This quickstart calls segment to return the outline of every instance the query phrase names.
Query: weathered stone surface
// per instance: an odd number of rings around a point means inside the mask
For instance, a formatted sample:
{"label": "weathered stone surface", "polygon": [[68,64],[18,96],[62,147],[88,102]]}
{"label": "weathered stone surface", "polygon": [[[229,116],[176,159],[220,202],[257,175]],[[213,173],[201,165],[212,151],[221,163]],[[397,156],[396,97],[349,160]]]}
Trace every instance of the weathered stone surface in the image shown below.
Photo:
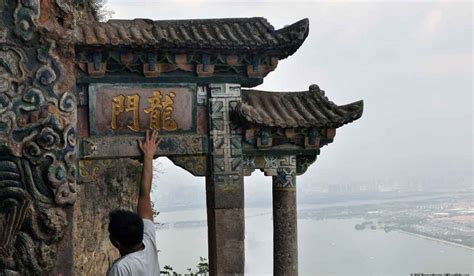
{"label": "weathered stone surface", "polygon": [[[0,156],[5,158],[0,170],[0,175],[20,176],[16,179],[5,179],[1,176],[0,191],[2,206],[0,210],[0,225],[9,225],[0,229],[0,275],[4,269],[23,275],[44,275],[59,274],[68,275],[72,274],[71,217],[72,213],[70,205],[76,200],[76,162],[75,157],[76,135],[76,104],[73,90],[75,83],[75,74],[74,47],[71,36],[78,14],[72,1],[50,0],[2,1],[0,13],[0,142],[2,149]],[[26,205],[28,212],[23,212]],[[18,174],[13,173],[18,168]]]}
{"label": "weathered stone surface", "polygon": [[80,177],[78,183],[78,198],[74,207],[73,231],[74,255],[74,275],[105,275],[107,269],[119,255],[117,250],[113,247],[109,240],[108,227],[108,215],[111,210],[120,209],[135,210],[137,204],[139,183],[141,172],[141,164],[137,161],[129,159],[116,159],[112,160],[84,160],[80,161]]}
{"label": "weathered stone surface", "polygon": [[211,146],[210,173],[206,182],[208,194],[208,208],[243,208],[243,204],[244,200],[243,195],[242,152],[242,140],[233,138],[239,138],[231,126],[231,110],[240,100],[240,85],[236,84],[210,84],[210,92],[212,96],[209,100],[209,112],[210,124],[209,135],[212,142]]}
{"label": "weathered stone surface", "polygon": [[[296,192],[296,160],[295,156],[282,156],[273,161],[277,164],[276,173],[273,177],[273,204],[274,260],[274,275],[285,275],[294,276],[298,275],[298,256],[297,233],[297,215]],[[269,169],[270,173],[274,169]]]}
{"label": "weathered stone surface", "polygon": [[212,141],[211,145],[209,174],[206,178],[206,196],[208,212],[209,256],[209,262],[211,275],[243,275],[245,267],[244,234],[245,225],[244,214],[244,191],[241,144],[241,139],[231,142],[236,133],[235,129],[231,127],[230,112],[240,99],[240,85],[232,84],[212,84],[209,91],[212,96],[209,100],[209,111],[210,125],[209,134]]}
{"label": "weathered stone surface", "polygon": [[[80,149],[79,154],[82,159],[99,159],[122,158],[138,158],[143,155],[137,145],[137,140],[142,139],[143,135],[124,135],[122,136],[108,136],[84,138],[80,139],[78,144]],[[207,136],[201,135],[163,135],[157,148],[156,155],[164,156],[185,155],[202,155],[208,152],[207,142],[208,140]]]}
{"label": "weathered stone surface", "polygon": [[273,234],[274,258],[273,262],[274,270],[274,275],[286,275],[291,276],[298,275],[298,255],[297,232],[297,220],[296,191],[291,191],[273,190]]}
{"label": "weathered stone surface", "polygon": [[245,258],[244,237],[245,237],[244,212],[243,208],[236,208],[234,209],[208,209],[208,239],[209,249],[210,267],[211,275],[244,275]]}

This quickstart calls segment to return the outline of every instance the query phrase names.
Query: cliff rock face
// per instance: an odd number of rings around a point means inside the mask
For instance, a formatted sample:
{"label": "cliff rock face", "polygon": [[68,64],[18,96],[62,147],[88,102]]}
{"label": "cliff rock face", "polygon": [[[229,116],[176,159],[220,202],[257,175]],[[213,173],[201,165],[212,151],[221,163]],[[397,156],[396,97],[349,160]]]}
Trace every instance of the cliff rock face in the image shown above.
{"label": "cliff rock face", "polygon": [[[74,41],[73,32],[78,21],[97,20],[101,0],[0,0],[0,275],[73,275],[73,240],[91,237],[100,238],[94,235],[95,226],[104,223],[100,215],[90,220],[95,209],[84,210],[95,206],[93,200],[103,203],[99,209],[109,202],[109,207],[133,205],[125,200],[114,202],[121,196],[129,199],[135,185],[125,185],[132,182],[131,174],[127,173],[118,181],[123,172],[129,172],[129,166],[109,178],[110,187],[124,184],[124,188],[116,188],[115,193],[110,191],[110,199],[99,191],[87,194],[89,185],[76,186],[78,172],[76,156],[77,114],[75,91],[76,82]],[[75,225],[78,230],[73,238],[73,205],[79,197],[77,210],[83,210],[84,227],[79,223]],[[110,171],[97,172],[101,175]]]}
{"label": "cliff rock face", "polygon": [[120,209],[135,210],[137,204],[139,183],[141,174],[141,163],[130,159],[80,161],[80,176],[77,185],[77,199],[74,206],[73,223],[74,265],[74,275],[105,275],[108,268],[119,255],[117,250],[112,245],[109,240],[108,227],[108,214],[111,210]]}
{"label": "cliff rock face", "polygon": [[70,275],[72,271],[71,228],[72,205],[76,199],[76,100],[73,91],[75,84],[74,43],[72,34],[79,15],[74,1],[52,0],[0,0],[0,7],[0,264],[0,274],[15,275]]}

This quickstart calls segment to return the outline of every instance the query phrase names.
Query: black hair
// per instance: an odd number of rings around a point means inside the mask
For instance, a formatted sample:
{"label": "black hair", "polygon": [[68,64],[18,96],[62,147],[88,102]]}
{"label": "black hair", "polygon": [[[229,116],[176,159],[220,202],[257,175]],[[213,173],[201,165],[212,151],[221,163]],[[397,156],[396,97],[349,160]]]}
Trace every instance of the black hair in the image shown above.
{"label": "black hair", "polygon": [[124,210],[115,210],[109,213],[109,224],[108,229],[111,239],[117,241],[121,245],[126,248],[131,248],[137,245],[142,242],[144,229],[143,222],[141,218],[137,214],[130,211]]}

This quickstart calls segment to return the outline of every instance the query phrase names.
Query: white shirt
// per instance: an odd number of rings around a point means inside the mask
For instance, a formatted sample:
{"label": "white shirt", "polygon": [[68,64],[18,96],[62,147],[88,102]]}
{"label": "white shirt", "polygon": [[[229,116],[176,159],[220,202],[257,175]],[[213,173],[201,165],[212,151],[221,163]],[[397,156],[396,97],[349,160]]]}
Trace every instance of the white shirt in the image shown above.
{"label": "white shirt", "polygon": [[152,221],[147,219],[143,219],[144,229],[143,243],[145,247],[144,249],[126,255],[116,260],[112,266],[107,270],[107,276],[160,276],[160,269],[158,259],[157,248],[154,225]]}

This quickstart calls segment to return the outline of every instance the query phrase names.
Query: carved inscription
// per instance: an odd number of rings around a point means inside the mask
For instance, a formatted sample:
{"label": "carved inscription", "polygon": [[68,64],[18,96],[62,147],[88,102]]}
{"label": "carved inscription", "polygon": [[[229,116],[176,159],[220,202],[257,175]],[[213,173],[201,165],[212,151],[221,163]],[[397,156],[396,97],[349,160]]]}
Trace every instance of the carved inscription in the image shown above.
{"label": "carved inscription", "polygon": [[[172,117],[173,107],[174,102],[173,99],[176,95],[176,92],[171,92],[167,95],[164,96],[164,100],[162,100],[161,92],[158,90],[153,92],[153,96],[148,97],[149,107],[143,110],[145,113],[150,115],[150,121],[149,128],[158,130],[165,129],[163,130],[173,131],[177,129],[178,125]],[[123,95],[119,95],[112,98],[112,117],[110,125],[113,129],[118,129],[117,123],[119,115],[124,112],[132,112],[133,116],[132,124],[126,126],[132,131],[136,132],[140,131],[139,120],[139,109],[140,95],[135,94],[126,96]]]}
{"label": "carved inscription", "polygon": [[109,135],[142,132],[148,129],[161,130],[167,132],[180,132],[184,131],[191,132],[195,131],[196,127],[196,89],[195,85],[189,85],[185,86],[181,85],[161,87],[160,85],[122,85],[100,84],[89,87],[89,102],[90,112],[89,116],[91,135]]}
{"label": "carved inscription", "polygon": [[[173,92],[171,92],[165,96],[163,102],[162,100],[161,91],[154,91],[152,96],[147,98],[150,105],[151,106],[143,110],[145,113],[150,115],[149,122],[149,128],[152,129],[159,130],[163,129],[169,131],[173,131],[177,129],[177,123],[172,117],[173,105],[174,103],[173,98],[177,95]],[[139,106],[140,96],[137,94],[125,96],[123,95],[119,95],[112,98],[111,128],[115,130],[118,129],[117,121],[120,114],[124,112],[132,112],[133,116],[132,124],[127,126],[127,128],[135,132],[140,131],[139,122]]]}
{"label": "carved inscription", "polygon": [[149,128],[157,130],[164,129],[164,130],[173,131],[177,129],[177,125],[176,120],[172,119],[173,103],[174,105],[173,98],[177,95],[173,92],[172,92],[165,96],[162,102],[162,96],[160,91],[154,91],[153,96],[148,98],[149,104],[150,102],[150,107],[144,110],[146,114],[150,114],[150,121]]}
{"label": "carved inscription", "polygon": [[[124,112],[133,112],[133,124],[126,126],[131,130],[137,132],[139,131],[139,104],[138,106],[139,98],[139,94],[126,96],[122,95],[116,96],[112,98],[112,114],[111,125],[112,129],[117,129],[117,121],[118,115]],[[126,100],[126,106],[124,105]]]}

